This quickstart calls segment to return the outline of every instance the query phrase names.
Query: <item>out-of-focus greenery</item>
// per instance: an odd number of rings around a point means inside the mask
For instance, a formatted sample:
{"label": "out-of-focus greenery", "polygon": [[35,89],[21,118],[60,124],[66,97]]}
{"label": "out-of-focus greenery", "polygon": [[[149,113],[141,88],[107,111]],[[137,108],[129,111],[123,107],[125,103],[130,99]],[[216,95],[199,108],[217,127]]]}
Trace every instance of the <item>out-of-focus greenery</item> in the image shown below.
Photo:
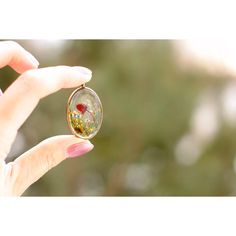
{"label": "out-of-focus greenery", "polygon": [[[169,195],[235,195],[236,177],[234,172],[233,163],[236,152],[236,130],[223,124],[213,141],[209,143],[202,153],[200,158],[193,165],[183,165],[176,160],[175,155],[176,145],[181,137],[189,130],[192,113],[202,92],[208,89],[216,92],[222,88],[229,79],[212,75],[201,69],[184,69],[180,67],[177,61],[172,41],[164,40],[145,41],[137,40],[79,40],[56,42],[43,42],[35,40],[17,41],[38,58],[41,67],[63,64],[72,66],[81,65],[93,70],[93,79],[87,85],[96,91],[102,102],[104,110],[104,120],[100,132],[91,140],[95,146],[94,150],[82,157],[65,161],[53,169],[29,188],[24,195],[45,196],[110,195],[120,196]],[[48,137],[61,134],[69,134],[65,111],[68,98],[73,89],[65,89],[43,99],[23,126],[20,131],[26,143],[21,153]],[[9,68],[5,68],[0,71],[0,87],[4,90],[18,75]]]}

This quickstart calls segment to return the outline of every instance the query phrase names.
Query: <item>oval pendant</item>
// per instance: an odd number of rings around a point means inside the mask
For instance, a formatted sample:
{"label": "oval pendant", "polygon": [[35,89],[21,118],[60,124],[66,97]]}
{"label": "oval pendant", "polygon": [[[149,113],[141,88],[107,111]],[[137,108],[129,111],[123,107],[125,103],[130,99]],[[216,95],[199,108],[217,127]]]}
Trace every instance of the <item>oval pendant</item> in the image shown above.
{"label": "oval pendant", "polygon": [[83,85],[77,89],[70,95],[67,106],[67,118],[68,124],[73,134],[78,137],[84,139],[91,139],[96,135],[100,128],[102,123],[103,117],[103,110],[101,102],[97,94],[91,89]]}

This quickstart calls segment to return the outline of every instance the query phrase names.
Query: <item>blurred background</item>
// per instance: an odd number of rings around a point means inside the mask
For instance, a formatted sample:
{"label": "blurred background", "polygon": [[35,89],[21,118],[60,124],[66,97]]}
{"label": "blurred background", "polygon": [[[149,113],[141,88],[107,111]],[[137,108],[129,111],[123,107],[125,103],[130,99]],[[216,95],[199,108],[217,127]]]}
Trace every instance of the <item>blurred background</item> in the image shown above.
{"label": "blurred background", "polygon": [[[102,102],[104,110],[104,119],[100,132],[91,140],[95,146],[93,151],[80,158],[65,161],[53,169],[30,187],[23,195],[28,196],[183,196],[202,195],[206,196],[236,195],[236,48],[231,41],[188,41],[166,40],[19,40],[18,42],[38,59],[41,67],[60,65],[80,65],[90,68],[93,72],[93,79],[86,85],[97,92]],[[75,89],[65,89],[41,100],[38,106],[22,127],[19,132],[7,161],[12,161],[18,156],[41,141],[51,136],[70,133],[66,119],[66,106],[69,95]],[[0,70],[0,86],[3,91],[17,78],[18,74],[8,67]]]}

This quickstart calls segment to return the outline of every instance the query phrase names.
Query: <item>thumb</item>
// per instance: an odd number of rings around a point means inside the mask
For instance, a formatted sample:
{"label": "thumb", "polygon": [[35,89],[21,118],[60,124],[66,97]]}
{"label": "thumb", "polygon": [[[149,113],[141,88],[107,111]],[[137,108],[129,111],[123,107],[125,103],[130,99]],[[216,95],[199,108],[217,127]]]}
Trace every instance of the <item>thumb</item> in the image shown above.
{"label": "thumb", "polygon": [[72,135],[65,135],[61,136],[56,136],[45,140],[22,155],[13,162],[7,164],[11,166],[9,173],[9,183],[12,187],[12,192],[9,194],[17,196],[22,194],[30,185],[36,181],[52,168],[54,167],[64,160],[64,159],[73,157],[80,156],[92,150],[94,146],[90,141],[86,140],[79,139]]}

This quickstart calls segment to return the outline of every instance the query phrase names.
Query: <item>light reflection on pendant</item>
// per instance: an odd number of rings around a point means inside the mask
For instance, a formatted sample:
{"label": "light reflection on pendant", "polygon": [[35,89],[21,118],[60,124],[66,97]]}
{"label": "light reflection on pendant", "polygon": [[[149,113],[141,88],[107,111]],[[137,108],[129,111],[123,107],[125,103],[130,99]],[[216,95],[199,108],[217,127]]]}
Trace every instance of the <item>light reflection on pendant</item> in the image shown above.
{"label": "light reflection on pendant", "polygon": [[82,85],[71,94],[68,101],[67,108],[67,119],[70,129],[74,135],[80,138],[85,139],[91,139],[96,135],[100,128],[102,123],[103,117],[103,110],[101,102],[97,94],[91,89]]}

